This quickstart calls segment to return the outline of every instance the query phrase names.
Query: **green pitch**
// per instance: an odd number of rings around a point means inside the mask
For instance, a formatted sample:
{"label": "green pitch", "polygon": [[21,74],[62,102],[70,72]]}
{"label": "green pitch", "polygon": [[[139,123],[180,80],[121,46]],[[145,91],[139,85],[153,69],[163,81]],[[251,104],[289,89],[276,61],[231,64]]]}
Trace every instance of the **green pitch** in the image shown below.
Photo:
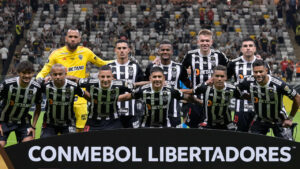
{"label": "green pitch", "polygon": [[[296,141],[299,142],[300,142],[300,137],[298,133],[298,130],[300,133],[300,109],[299,109],[297,114],[294,119],[294,122],[298,124],[294,134],[294,137],[296,136],[295,134],[297,134]],[[40,136],[42,123],[44,112],[42,112],[39,118],[38,122],[36,126],[36,138],[39,138]],[[13,133],[9,136],[6,147],[17,143],[16,138],[14,133]],[[284,97],[284,104],[285,106],[287,111],[291,111],[292,101],[286,97]],[[268,135],[273,135],[271,131]],[[31,114],[34,112],[30,112]]]}

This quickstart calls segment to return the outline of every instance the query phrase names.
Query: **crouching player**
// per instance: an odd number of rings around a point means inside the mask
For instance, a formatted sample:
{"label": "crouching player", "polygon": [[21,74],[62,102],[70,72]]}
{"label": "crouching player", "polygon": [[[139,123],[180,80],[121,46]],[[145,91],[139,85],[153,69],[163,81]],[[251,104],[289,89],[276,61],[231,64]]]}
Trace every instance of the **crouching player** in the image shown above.
{"label": "crouching player", "polygon": [[31,120],[32,116],[28,113],[31,106],[35,104],[36,106],[34,114],[34,118],[37,120],[41,110],[41,88],[40,84],[33,80],[34,71],[32,63],[27,61],[23,61],[17,66],[17,70],[18,76],[13,78],[7,79],[0,85],[0,103],[1,101],[0,110],[0,146],[5,147],[7,139],[9,135],[12,131],[15,131],[18,142],[24,142],[29,141],[34,139],[35,135],[35,130],[36,120],[31,126]]}
{"label": "crouching player", "polygon": [[50,74],[52,80],[42,85],[42,89],[43,93],[45,93],[47,101],[46,110],[45,112],[43,126],[41,134],[41,138],[45,138],[47,137],[56,135],[60,133],[61,134],[73,133],[76,132],[76,128],[75,123],[76,123],[75,114],[73,108],[75,96],[76,95],[83,97],[88,100],[90,99],[90,94],[82,89],[74,82],[66,79],[66,69],[63,65],[59,64],[54,64],[51,69]]}
{"label": "crouching player", "polygon": [[188,94],[184,94],[180,91],[176,89],[164,85],[165,83],[165,78],[163,69],[159,67],[153,67],[150,72],[150,82],[152,83],[143,86],[131,93],[124,94],[119,96],[119,101],[123,101],[133,99],[142,99],[146,104],[146,111],[141,127],[171,127],[170,118],[169,120],[170,115],[174,112],[174,99],[181,100],[183,99],[191,102],[200,103],[200,100]]}

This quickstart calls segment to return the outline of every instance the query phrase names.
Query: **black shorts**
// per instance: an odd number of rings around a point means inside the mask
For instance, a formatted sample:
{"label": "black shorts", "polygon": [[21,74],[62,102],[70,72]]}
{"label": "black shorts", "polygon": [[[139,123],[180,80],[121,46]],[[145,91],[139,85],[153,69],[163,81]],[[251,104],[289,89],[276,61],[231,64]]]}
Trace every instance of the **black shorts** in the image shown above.
{"label": "black shorts", "polygon": [[176,127],[183,123],[182,118],[180,117],[170,117],[169,115],[170,124],[171,122],[171,127],[177,128]]}
{"label": "black shorts", "polygon": [[76,131],[76,126],[57,126],[49,124],[45,124],[44,122],[43,127],[41,133],[41,138],[45,138],[58,135],[59,133],[62,134],[75,133]]}
{"label": "black shorts", "polygon": [[206,120],[206,115],[204,109],[205,108],[201,105],[195,104],[191,104],[190,110],[187,122],[186,122],[190,128],[198,128],[200,123],[204,122],[205,118]]}
{"label": "black shorts", "polygon": [[255,115],[255,112],[251,111],[238,111],[240,112],[235,112],[234,119],[234,121],[237,125],[237,131],[244,132],[248,132],[250,127],[251,123],[252,122]]}
{"label": "black shorts", "polygon": [[123,126],[120,120],[121,119],[116,119],[104,120],[106,119],[100,120],[93,120],[89,119],[86,124],[85,128],[84,129],[85,132],[94,131],[105,130],[116,129],[123,128]]}
{"label": "black shorts", "polygon": [[136,116],[120,116],[120,119],[122,124],[124,128],[138,128],[140,127],[140,123],[141,121],[140,117]]}
{"label": "black shorts", "polygon": [[24,138],[32,136],[32,133],[31,133],[28,135],[27,136],[28,130],[31,126],[30,124],[23,124],[7,123],[3,123],[1,124],[3,132],[3,136],[0,135],[0,140],[3,141],[7,141],[8,138],[10,133],[14,131],[15,131],[16,137],[18,142],[20,143]]}
{"label": "black shorts", "polygon": [[288,128],[282,127],[282,123],[278,123],[274,124],[269,122],[267,122],[260,120],[255,120],[251,126],[250,131],[250,133],[265,135],[272,129],[275,136],[281,138],[289,140],[293,140],[293,132],[291,128]]}

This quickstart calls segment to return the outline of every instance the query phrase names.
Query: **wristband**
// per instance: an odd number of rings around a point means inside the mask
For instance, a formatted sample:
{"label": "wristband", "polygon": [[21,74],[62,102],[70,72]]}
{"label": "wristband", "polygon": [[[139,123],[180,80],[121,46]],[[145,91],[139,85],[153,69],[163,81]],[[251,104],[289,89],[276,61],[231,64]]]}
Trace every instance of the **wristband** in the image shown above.
{"label": "wristband", "polygon": [[33,128],[35,131],[36,129],[36,128],[32,126],[30,127]]}

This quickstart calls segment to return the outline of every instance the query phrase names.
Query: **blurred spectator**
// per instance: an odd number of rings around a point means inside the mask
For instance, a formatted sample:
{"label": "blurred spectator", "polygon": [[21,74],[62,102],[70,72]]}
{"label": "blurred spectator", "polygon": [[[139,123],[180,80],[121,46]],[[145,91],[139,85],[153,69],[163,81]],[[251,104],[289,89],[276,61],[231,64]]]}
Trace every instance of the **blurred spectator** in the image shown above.
{"label": "blurred spectator", "polygon": [[0,51],[1,56],[2,60],[2,67],[3,69],[5,65],[8,57],[8,52],[9,52],[7,48],[3,45],[2,44]]}
{"label": "blurred spectator", "polygon": [[298,77],[299,79],[300,75],[300,62],[299,60],[296,64],[296,77]]}
{"label": "blurred spectator", "polygon": [[291,82],[293,78],[294,66],[292,62],[289,62],[289,63],[286,69],[286,78],[287,82]]}
{"label": "blurred spectator", "polygon": [[284,57],[283,61],[280,62],[282,74],[283,77],[286,77],[286,68],[287,68],[289,64],[289,60],[288,62],[287,57]]}
{"label": "blurred spectator", "polygon": [[214,20],[214,13],[212,9],[209,9],[207,13],[207,17],[210,25],[212,25]]}
{"label": "blurred spectator", "polygon": [[268,40],[265,34],[262,34],[262,36],[260,40],[260,49],[265,52],[268,52]]}
{"label": "blurred spectator", "polygon": [[276,55],[276,54],[277,40],[275,36],[273,36],[271,41],[270,42],[270,53],[274,55]]}

